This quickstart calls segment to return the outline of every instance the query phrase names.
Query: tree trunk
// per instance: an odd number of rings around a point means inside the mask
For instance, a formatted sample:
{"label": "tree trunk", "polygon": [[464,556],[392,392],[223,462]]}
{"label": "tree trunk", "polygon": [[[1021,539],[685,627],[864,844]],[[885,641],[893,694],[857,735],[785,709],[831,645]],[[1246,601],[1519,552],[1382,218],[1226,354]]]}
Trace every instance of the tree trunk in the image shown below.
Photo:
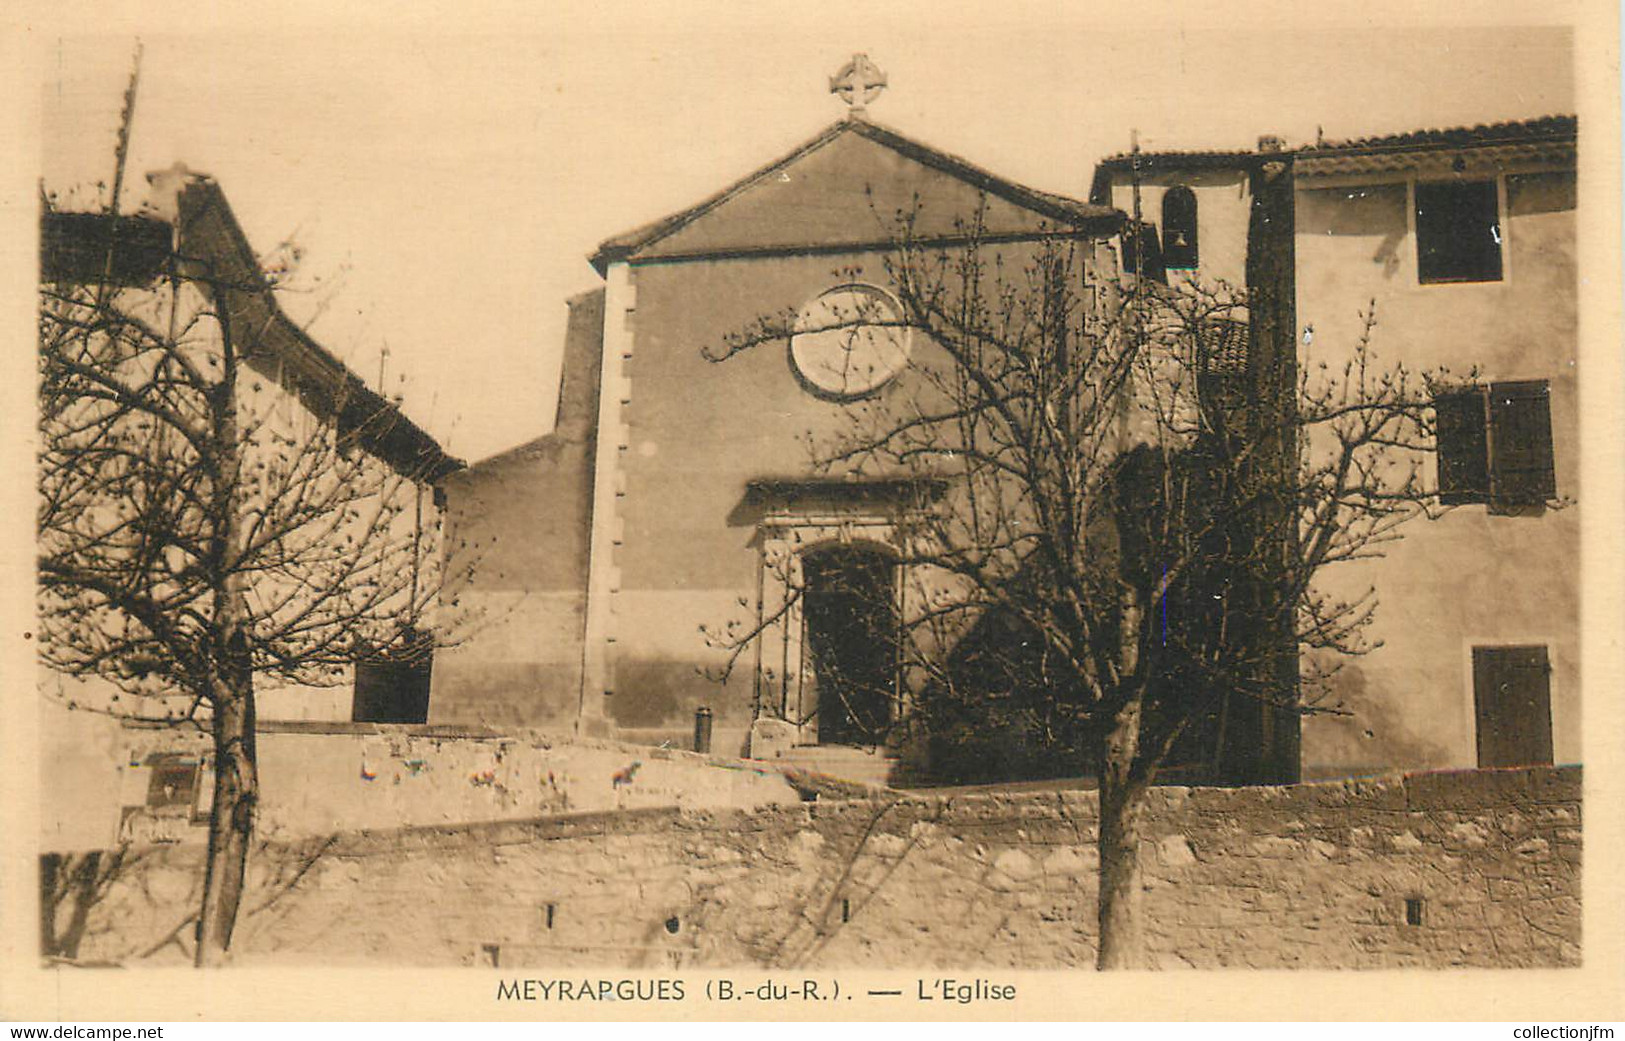
{"label": "tree trunk", "polygon": [[1103,746],[1099,770],[1099,820],[1097,832],[1098,867],[1098,932],[1097,970],[1144,968],[1140,905],[1139,821],[1144,785],[1132,776],[1140,735],[1143,697],[1135,696],[1117,714]]}
{"label": "tree trunk", "polygon": [[215,779],[203,897],[198,925],[195,964],[198,968],[221,964],[230,945],[243,890],[249,846],[252,839],[258,796],[254,703],[251,673],[241,655],[233,655],[233,660],[221,671],[222,691],[214,702],[213,729],[215,756]]}
{"label": "tree trunk", "polygon": [[203,897],[198,919],[195,964],[199,968],[223,963],[231,941],[242,894],[258,799],[255,709],[245,579],[238,566],[241,549],[240,482],[242,461],[236,389],[240,361],[233,341],[228,292],[216,294],[221,336],[221,379],[209,399],[214,470],[212,533],[209,550],[214,583],[213,628],[208,667],[215,764],[215,779]]}
{"label": "tree trunk", "polygon": [[[75,959],[87,925],[90,910],[96,901],[102,853],[97,850],[83,854],[47,854],[41,858],[41,889],[40,898],[42,949],[44,955]],[[66,926],[59,928],[61,904],[68,903],[70,916]]]}

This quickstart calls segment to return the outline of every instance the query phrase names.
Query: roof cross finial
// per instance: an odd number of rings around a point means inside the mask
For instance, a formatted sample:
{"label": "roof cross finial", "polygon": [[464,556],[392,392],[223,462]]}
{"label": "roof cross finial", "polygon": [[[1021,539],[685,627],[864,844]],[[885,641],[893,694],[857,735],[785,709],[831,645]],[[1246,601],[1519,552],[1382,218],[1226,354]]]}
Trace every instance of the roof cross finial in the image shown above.
{"label": "roof cross finial", "polygon": [[829,81],[830,92],[837,95],[850,107],[849,118],[865,118],[867,103],[874,101],[887,85],[887,77],[864,53],[856,53]]}

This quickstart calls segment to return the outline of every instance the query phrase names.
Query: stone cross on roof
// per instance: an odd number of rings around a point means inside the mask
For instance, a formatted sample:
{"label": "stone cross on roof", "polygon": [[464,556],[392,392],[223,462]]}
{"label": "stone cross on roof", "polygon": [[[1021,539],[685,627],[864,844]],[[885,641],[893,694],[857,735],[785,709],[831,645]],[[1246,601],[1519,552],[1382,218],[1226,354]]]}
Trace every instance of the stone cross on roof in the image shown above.
{"label": "stone cross on roof", "polygon": [[862,119],[866,110],[866,104],[875,100],[887,85],[886,75],[862,53],[858,53],[829,80],[830,92],[836,94],[850,107],[849,116]]}

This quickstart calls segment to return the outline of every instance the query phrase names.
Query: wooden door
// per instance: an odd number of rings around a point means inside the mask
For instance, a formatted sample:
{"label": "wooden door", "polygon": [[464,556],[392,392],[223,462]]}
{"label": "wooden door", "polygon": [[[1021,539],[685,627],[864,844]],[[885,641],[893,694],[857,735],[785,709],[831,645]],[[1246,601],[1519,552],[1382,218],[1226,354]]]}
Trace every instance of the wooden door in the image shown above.
{"label": "wooden door", "polygon": [[1473,648],[1473,676],[1477,738],[1478,764],[1481,768],[1552,764],[1553,756],[1550,699],[1550,668],[1546,646],[1540,645],[1479,647]]}

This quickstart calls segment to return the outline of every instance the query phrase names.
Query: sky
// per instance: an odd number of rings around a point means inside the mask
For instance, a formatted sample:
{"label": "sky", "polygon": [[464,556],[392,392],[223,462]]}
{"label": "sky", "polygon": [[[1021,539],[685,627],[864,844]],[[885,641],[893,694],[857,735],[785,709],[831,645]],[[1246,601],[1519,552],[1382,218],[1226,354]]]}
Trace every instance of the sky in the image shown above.
{"label": "sky", "polygon": [[1035,188],[1086,197],[1094,161],[1127,148],[1134,130],[1145,149],[1245,148],[1268,132],[1294,143],[1576,111],[1571,7],[1467,4],[1428,14],[1372,3],[1312,25],[1280,5],[1166,8],[1153,4],[962,3],[589,5],[474,8],[476,15],[428,4],[391,6],[391,16],[300,13],[269,28],[193,8],[184,19],[149,16],[142,5],[115,6],[94,33],[43,24],[29,34],[29,64],[40,104],[37,175],[55,190],[110,180],[120,108],[138,36],[144,49],[124,207],[140,201],[144,172],[181,162],[218,180],[257,251],[291,240],[302,248],[301,291],[285,297],[284,308],[367,379],[404,394],[406,411],[458,456],[475,461],[543,434],[551,427],[567,298],[599,284],[585,258],[602,239],[692,204],[795,147],[845,113],[826,81],[855,51],[864,51],[889,75],[889,90],[869,108],[872,119]]}

